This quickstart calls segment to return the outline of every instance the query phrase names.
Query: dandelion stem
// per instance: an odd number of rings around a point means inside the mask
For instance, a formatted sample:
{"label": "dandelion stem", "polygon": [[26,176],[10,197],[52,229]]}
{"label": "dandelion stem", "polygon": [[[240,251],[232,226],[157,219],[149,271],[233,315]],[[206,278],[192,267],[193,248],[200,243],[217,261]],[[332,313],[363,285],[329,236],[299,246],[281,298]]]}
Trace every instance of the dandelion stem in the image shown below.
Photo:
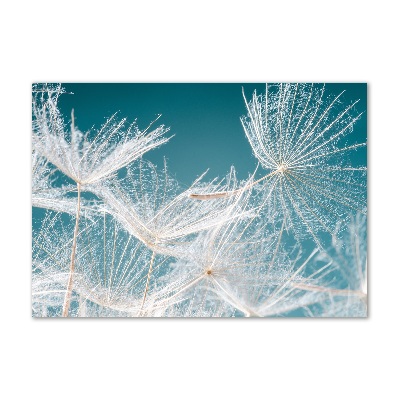
{"label": "dandelion stem", "polygon": [[77,183],[78,198],[77,203],[76,219],[73,239],[71,255],[71,259],[69,275],[66,293],[65,295],[63,307],[62,317],[67,317],[69,311],[71,300],[72,291],[73,285],[73,278],[75,266],[76,245],[76,241],[78,233],[79,226],[80,210],[80,197],[81,187],[80,183]]}
{"label": "dandelion stem", "polygon": [[250,189],[258,183],[274,175],[279,171],[275,170],[261,178],[241,188],[231,191],[219,192],[204,194],[199,194],[193,193],[189,195],[189,197],[194,199],[201,200],[210,200],[218,198],[228,197],[247,190]]}
{"label": "dandelion stem", "polygon": [[149,284],[153,268],[154,261],[155,257],[155,251],[153,251],[152,254],[149,268],[147,276],[146,286],[145,289],[141,306],[138,317],[139,315],[140,317],[143,309],[143,308],[147,295],[149,287]]}

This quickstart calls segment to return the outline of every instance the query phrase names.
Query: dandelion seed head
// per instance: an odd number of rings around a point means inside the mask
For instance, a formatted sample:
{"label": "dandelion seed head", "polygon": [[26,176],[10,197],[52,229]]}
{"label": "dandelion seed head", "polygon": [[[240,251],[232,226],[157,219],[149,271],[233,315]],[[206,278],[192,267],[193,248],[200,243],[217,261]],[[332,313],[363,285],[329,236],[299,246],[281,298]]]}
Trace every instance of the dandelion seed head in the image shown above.
{"label": "dandelion seed head", "polygon": [[310,236],[321,247],[318,232],[333,233],[336,223],[349,213],[366,212],[366,166],[362,165],[353,167],[349,156],[365,146],[365,143],[348,139],[353,132],[353,127],[363,114],[356,110],[357,100],[347,104],[341,101],[343,92],[334,97],[328,96],[324,85],[312,84],[266,84],[266,94],[260,95],[254,93],[250,101],[245,100],[248,114],[240,119],[255,156],[268,174],[258,182],[264,186],[264,200],[260,200],[264,207],[274,211],[282,217],[299,238]]}
{"label": "dandelion seed head", "polygon": [[284,174],[288,170],[288,166],[287,165],[283,163],[284,164],[279,164],[276,169],[277,173]]}

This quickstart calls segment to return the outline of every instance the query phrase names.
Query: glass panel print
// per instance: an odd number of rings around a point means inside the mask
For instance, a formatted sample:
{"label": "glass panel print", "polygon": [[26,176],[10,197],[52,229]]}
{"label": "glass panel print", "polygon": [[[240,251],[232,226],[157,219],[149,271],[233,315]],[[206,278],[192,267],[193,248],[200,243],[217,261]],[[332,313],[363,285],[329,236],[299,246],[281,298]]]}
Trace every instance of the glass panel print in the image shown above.
{"label": "glass panel print", "polygon": [[367,317],[367,311],[367,83],[34,83],[32,89],[32,317],[253,317]]}

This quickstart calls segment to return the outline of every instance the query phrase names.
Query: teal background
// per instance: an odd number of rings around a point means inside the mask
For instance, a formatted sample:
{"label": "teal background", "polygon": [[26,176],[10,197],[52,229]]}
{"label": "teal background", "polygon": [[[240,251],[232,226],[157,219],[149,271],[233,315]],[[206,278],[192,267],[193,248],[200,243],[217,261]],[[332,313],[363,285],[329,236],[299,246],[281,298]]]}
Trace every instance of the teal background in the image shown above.
{"label": "teal background", "polygon": [[[84,132],[94,127],[99,128],[106,118],[119,111],[119,118],[125,117],[131,122],[137,119],[139,128],[144,129],[159,114],[163,114],[154,126],[162,124],[171,128],[167,135],[175,135],[168,143],[145,154],[143,157],[162,167],[164,157],[166,157],[170,173],[185,187],[190,185],[197,176],[209,169],[206,178],[223,177],[233,164],[240,179],[245,179],[257,167],[257,161],[246,138],[239,118],[247,112],[242,94],[242,87],[248,100],[255,89],[259,93],[265,93],[265,83],[64,83],[66,91],[74,94],[65,94],[60,97],[59,105],[68,125],[70,121],[71,108],[74,108],[75,124]],[[348,136],[348,144],[355,142],[360,143],[366,141],[367,105],[367,85],[363,83],[326,84],[326,94],[336,95],[345,90],[342,100],[346,105],[358,98],[357,111],[365,111],[361,120],[356,123],[353,133]],[[355,155],[354,165],[366,163],[366,152],[358,151]]]}

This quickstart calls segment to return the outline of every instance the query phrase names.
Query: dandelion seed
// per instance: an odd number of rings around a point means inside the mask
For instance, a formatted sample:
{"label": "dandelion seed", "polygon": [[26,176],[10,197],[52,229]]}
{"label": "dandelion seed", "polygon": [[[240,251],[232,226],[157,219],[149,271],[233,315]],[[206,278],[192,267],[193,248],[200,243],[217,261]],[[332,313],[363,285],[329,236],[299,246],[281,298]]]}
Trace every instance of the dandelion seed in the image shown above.
{"label": "dandelion seed", "polygon": [[[249,198],[249,194],[244,194],[228,199],[223,202],[192,202],[188,195],[193,191],[193,187],[200,186],[203,175],[198,178],[189,189],[179,193],[177,182],[169,177],[165,165],[163,173],[159,173],[153,164],[141,160],[138,165],[129,168],[126,176],[121,182],[111,181],[107,187],[99,188],[96,192],[99,197],[103,198],[109,207],[109,212],[132,234],[157,253],[177,256],[185,253],[193,235],[197,233],[225,223],[227,221],[243,217],[251,211],[245,209]],[[238,184],[233,168],[226,180],[219,183],[213,182],[205,185],[203,189],[208,191],[212,188],[217,192],[221,187],[230,188],[236,188]]]}
{"label": "dandelion seed", "polygon": [[[354,125],[363,115],[354,111],[358,100],[346,106],[339,103],[342,93],[332,99],[325,95],[325,86],[314,84],[267,84],[265,96],[254,93],[250,103],[245,99],[248,115],[240,119],[254,154],[268,174],[253,183],[264,185],[264,198],[261,202],[265,208],[274,209],[299,236],[311,235],[316,243],[321,245],[317,233],[321,231],[332,234],[335,224],[351,211],[366,213],[366,166],[353,167],[347,160],[347,155],[365,147],[367,143],[357,143],[346,145],[345,139],[352,131]],[[250,186],[244,186],[241,190],[247,190]],[[208,199],[206,194],[202,199]]]}
{"label": "dandelion seed", "polygon": [[42,93],[38,96],[34,96],[33,103],[33,144],[34,150],[44,157],[61,171],[75,182],[77,186],[77,193],[76,224],[74,230],[74,238],[71,251],[70,274],[64,306],[63,315],[67,317],[69,308],[73,282],[76,247],[76,238],[79,228],[79,223],[81,204],[81,193],[82,187],[90,184],[94,185],[111,176],[118,170],[140,157],[146,152],[170,140],[162,137],[168,130],[162,126],[148,133],[151,124],[145,131],[140,131],[134,123],[124,130],[126,120],[116,121],[115,115],[104,124],[91,141],[89,137],[89,132],[85,134],[75,127],[74,112],[71,113],[71,127],[70,132],[65,132],[63,120],[57,106],[57,102],[61,89],[54,92],[46,87],[47,91],[46,96]]}
{"label": "dandelion seed", "polygon": [[338,104],[342,93],[330,100],[325,94],[325,86],[312,84],[281,84],[266,86],[266,96],[253,95],[252,101],[246,104],[249,115],[241,120],[247,137],[257,158],[265,169],[271,171],[265,178],[268,186],[275,189],[269,195],[268,205],[274,205],[298,233],[301,227],[305,228],[318,243],[316,233],[320,230],[331,233],[335,224],[346,213],[353,211],[366,212],[366,167],[349,168],[343,157],[348,153],[365,146],[367,143],[357,143],[346,146],[343,139],[352,131],[353,126],[360,118],[362,114],[355,111],[356,101],[346,106]]}
{"label": "dandelion seed", "polygon": [[[69,316],[90,316],[90,312],[99,313],[102,308],[107,314],[132,316],[149,315],[156,306],[154,299],[159,288],[156,284],[146,283],[149,259],[151,252],[146,247],[131,236],[114,220],[109,215],[105,214],[92,221],[84,219],[82,223],[82,227],[77,236],[77,250],[75,262],[74,285],[71,294],[71,302],[75,304],[69,311]],[[62,301],[60,297],[64,298],[69,275],[69,266],[71,239],[70,230],[74,221],[70,218],[68,222],[59,214],[49,212],[38,232],[34,232],[33,239],[33,260],[35,267],[33,274],[34,280],[33,303],[47,304],[47,311],[58,304],[58,316],[60,316]],[[153,260],[153,274],[156,278],[165,276],[168,270],[166,263],[169,258],[157,255]],[[147,285],[147,302],[143,304],[143,293]],[[84,314],[82,308],[86,308]]]}
{"label": "dandelion seed", "polygon": [[302,292],[289,284],[296,282],[306,282],[301,273],[306,264],[299,266],[292,262],[282,247],[282,228],[276,232],[272,225],[268,226],[256,219],[252,218],[248,220],[234,221],[200,234],[189,249],[185,258],[178,259],[174,266],[175,280],[164,288],[166,308],[165,315],[194,316],[262,316],[273,315],[299,308],[301,304],[311,299],[315,302],[318,295]]}

